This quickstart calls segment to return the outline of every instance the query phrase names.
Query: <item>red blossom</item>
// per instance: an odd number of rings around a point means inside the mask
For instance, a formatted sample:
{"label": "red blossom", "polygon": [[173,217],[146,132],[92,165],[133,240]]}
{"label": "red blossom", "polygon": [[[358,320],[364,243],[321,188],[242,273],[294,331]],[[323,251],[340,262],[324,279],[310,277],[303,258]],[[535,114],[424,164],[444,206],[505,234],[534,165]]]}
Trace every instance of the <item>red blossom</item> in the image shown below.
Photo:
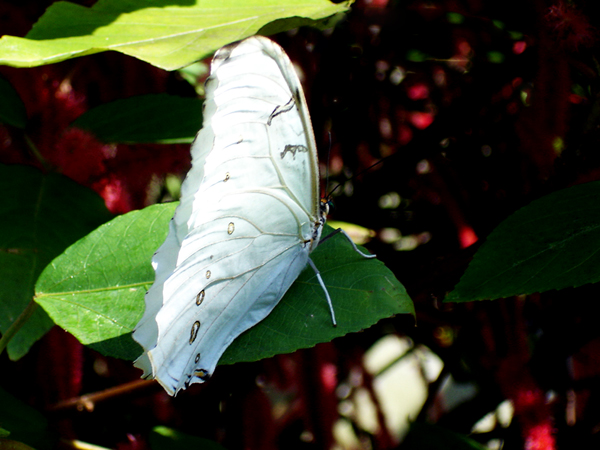
{"label": "red blossom", "polygon": [[530,429],[528,431],[525,438],[525,450],[554,450],[556,447],[556,441],[553,435],[553,428],[551,424],[547,422],[538,424]]}
{"label": "red blossom", "polygon": [[[94,67],[94,60],[78,60],[61,65],[52,65],[27,69],[2,68],[2,74],[13,86],[25,104],[28,118],[26,134],[41,156],[53,169],[94,190],[105,199],[108,208],[115,213],[124,213],[134,209],[139,209],[158,200],[157,183],[168,173],[183,174],[189,166],[189,145],[120,145],[101,143],[89,132],[69,126],[73,121],[88,110],[88,90],[103,81],[90,67]],[[0,127],[0,162],[7,164],[30,164],[42,169],[42,163],[36,157],[19,130]],[[163,72],[156,69],[154,74],[160,89],[166,79]],[[148,68],[144,66],[133,66],[132,75]],[[119,96],[136,95],[142,92],[115,93]],[[91,75],[85,84],[82,74]],[[146,90],[153,90],[157,86],[149,86]],[[101,99],[107,102],[114,98]]]}
{"label": "red blossom", "polygon": [[434,115],[427,112],[423,112],[415,111],[410,114],[409,119],[412,125],[416,128],[421,130],[425,129],[430,126],[434,119]]}
{"label": "red blossom", "polygon": [[411,141],[413,136],[413,133],[410,127],[406,125],[402,124],[399,127],[397,140],[400,144],[404,145]]}
{"label": "red blossom", "polygon": [[462,226],[459,230],[459,239],[461,248],[466,248],[477,242],[478,238],[475,232],[472,227],[468,226]]}
{"label": "red blossom", "polygon": [[407,88],[407,93],[408,97],[412,100],[421,100],[426,99],[429,95],[429,89],[427,85],[423,83],[417,83]]}
{"label": "red blossom", "polygon": [[110,145],[104,144],[96,140],[93,135],[83,130],[75,128],[69,128],[60,135],[54,147],[54,151],[45,156],[54,166],[58,167],[63,174],[71,178],[81,184],[88,185],[90,179],[94,179],[100,176],[105,170],[104,161],[110,154]]}
{"label": "red blossom", "polygon": [[548,25],[553,32],[557,41],[566,47],[572,50],[577,50],[579,46],[589,47],[595,42],[597,33],[595,29],[589,22],[586,16],[573,5],[560,0],[557,4],[550,7],[545,17]]}
{"label": "red blossom", "polygon": [[135,209],[131,200],[131,197],[125,188],[123,180],[122,180],[110,175],[103,178],[92,187],[105,201],[107,207],[113,214],[122,214]]}

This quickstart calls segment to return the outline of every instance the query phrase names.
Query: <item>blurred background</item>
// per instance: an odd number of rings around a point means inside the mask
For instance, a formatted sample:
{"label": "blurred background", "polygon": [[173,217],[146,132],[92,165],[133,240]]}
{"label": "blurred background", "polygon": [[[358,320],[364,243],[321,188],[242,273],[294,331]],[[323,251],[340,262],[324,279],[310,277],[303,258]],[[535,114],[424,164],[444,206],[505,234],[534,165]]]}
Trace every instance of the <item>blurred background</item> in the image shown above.
{"label": "blurred background", "polygon": [[[150,448],[152,429],[157,425],[218,442],[227,449],[433,449],[462,448],[517,449],[599,448],[600,444],[600,335],[594,310],[600,293],[596,285],[522,297],[462,304],[442,303],[444,296],[454,287],[483,239],[507,216],[530,201],[558,189],[600,178],[598,15],[591,13],[593,1],[533,0],[486,2],[479,0],[359,0],[337,26],[324,32],[306,28],[272,36],[288,53],[301,75],[319,148],[324,195],[334,190],[332,220],[356,225],[348,230],[390,267],[415,302],[417,317],[393,317],[365,330],[310,349],[253,363],[219,367],[209,383],[194,386],[173,400],[156,384],[114,395],[83,408],[63,401],[137,380],[139,373],[128,361],[110,359],[80,345],[73,337],[55,327],[17,363],[0,358],[0,382],[20,399],[44,412],[65,448],[74,448],[73,439],[124,450]],[[190,166],[189,145],[106,145],[67,125],[88,109],[121,98],[153,92],[195,97],[207,74],[200,69],[192,79],[181,72],[167,72],[118,53],[107,52],[28,70],[0,67],[0,73],[13,84],[24,101],[33,125],[26,131],[44,157],[66,175],[100,193],[111,211],[118,214],[172,198],[169,183],[179,183]],[[51,2],[4,0],[0,5],[0,34],[25,35]],[[38,165],[22,135],[0,124],[0,163]]]}

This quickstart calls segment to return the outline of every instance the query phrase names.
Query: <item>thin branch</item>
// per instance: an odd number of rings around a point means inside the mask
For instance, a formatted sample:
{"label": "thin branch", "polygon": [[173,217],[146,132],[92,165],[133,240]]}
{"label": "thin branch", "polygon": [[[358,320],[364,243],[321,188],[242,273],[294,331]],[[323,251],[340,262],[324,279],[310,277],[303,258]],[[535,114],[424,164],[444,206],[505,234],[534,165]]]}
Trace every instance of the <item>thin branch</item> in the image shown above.
{"label": "thin branch", "polygon": [[64,400],[62,400],[51,406],[46,410],[51,411],[59,411],[71,409],[76,409],[79,411],[84,411],[92,412],[98,402],[104,401],[116,397],[141,389],[145,388],[150,385],[154,384],[154,380],[144,380],[140,379],[101,391]]}

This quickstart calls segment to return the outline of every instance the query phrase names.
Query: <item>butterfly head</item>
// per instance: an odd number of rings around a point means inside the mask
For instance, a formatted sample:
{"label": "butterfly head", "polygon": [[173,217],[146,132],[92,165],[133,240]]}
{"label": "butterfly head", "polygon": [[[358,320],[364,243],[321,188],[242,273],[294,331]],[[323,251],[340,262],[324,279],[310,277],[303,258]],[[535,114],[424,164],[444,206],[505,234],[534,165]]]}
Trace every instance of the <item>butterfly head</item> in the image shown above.
{"label": "butterfly head", "polygon": [[332,205],[332,201],[328,198],[322,198],[320,201],[320,210],[319,219],[322,226],[325,222],[330,210],[330,206]]}

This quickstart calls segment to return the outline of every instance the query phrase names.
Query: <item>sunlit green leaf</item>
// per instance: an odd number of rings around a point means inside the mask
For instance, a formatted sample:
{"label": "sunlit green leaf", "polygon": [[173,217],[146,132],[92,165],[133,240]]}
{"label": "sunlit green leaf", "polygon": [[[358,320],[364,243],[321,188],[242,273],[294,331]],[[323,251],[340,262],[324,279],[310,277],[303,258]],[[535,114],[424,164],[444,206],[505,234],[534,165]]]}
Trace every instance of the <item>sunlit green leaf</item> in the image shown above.
{"label": "sunlit green leaf", "polygon": [[36,286],[36,301],[43,307],[56,323],[77,337],[81,342],[109,355],[129,359],[137,357],[141,351],[139,346],[132,341],[129,334],[140,319],[144,309],[144,294],[153,282],[154,274],[150,262],[152,255],[165,239],[169,221],[174,214],[175,203],[166,205],[157,205],[120,216],[100,227],[70,247],[44,270]]}
{"label": "sunlit green leaf", "polygon": [[327,0],[99,0],[91,8],[64,1],[53,3],[25,37],[3,36],[0,40],[0,64],[22,67],[29,67],[58,62],[71,58],[109,50],[118,51],[168,70],[178,69],[206,57],[225,44],[248,37],[260,31],[266,34],[287,30],[303,25],[323,26],[323,20],[348,9],[349,2],[334,4]]}
{"label": "sunlit green leaf", "polygon": [[[121,216],[104,225],[72,246],[63,254],[54,260],[41,276],[36,287],[36,301],[42,305],[54,321],[73,334],[82,342],[110,355],[130,359],[139,356],[141,349],[130,338],[130,333],[141,317],[144,307],[144,293],[154,280],[154,274],[150,264],[151,256],[165,239],[169,221],[174,211],[174,204],[157,205]],[[402,313],[414,314],[413,304],[403,287],[380,261],[364,258],[357,254],[342,235],[338,235],[317,248],[312,256],[323,277],[332,298],[339,325],[333,328],[325,296],[311,268],[305,270],[268,318],[238,338],[230,347],[222,359],[223,363],[258,360],[275,354],[313,346],[345,334],[366,328],[383,318]]]}

